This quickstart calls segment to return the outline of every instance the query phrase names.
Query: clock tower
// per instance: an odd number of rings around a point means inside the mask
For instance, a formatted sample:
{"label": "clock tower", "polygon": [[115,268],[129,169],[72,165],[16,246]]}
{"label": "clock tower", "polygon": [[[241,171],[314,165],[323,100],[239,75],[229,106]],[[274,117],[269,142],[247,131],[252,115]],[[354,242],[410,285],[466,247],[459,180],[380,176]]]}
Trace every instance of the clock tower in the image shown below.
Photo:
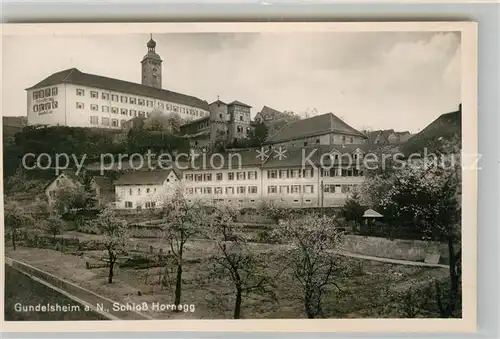
{"label": "clock tower", "polygon": [[147,43],[147,47],[148,51],[141,62],[142,66],[142,84],[145,85],[161,89],[162,87],[162,72],[161,68],[162,61],[159,55],[155,52],[156,42],[152,38],[152,34],[150,39]]}

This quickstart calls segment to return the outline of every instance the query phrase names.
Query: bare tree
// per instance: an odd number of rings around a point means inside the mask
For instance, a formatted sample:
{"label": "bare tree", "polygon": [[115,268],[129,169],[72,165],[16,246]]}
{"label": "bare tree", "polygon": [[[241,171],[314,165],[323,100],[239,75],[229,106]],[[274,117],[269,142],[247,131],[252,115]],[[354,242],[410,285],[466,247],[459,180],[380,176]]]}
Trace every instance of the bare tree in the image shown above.
{"label": "bare tree", "polygon": [[108,283],[112,283],[114,274],[113,270],[117,259],[118,254],[125,251],[127,241],[129,238],[128,226],[126,221],[115,216],[114,211],[109,207],[107,207],[99,214],[97,219],[93,221],[93,225],[96,229],[97,233],[101,235],[101,242],[107,251],[109,263],[109,268]]}
{"label": "bare tree", "polygon": [[340,256],[335,255],[333,251],[338,248],[342,241],[343,235],[339,222],[335,218],[313,214],[307,214],[300,216],[293,216],[281,221],[275,229],[277,236],[286,241],[288,246],[284,254],[284,259],[291,268],[295,279],[301,291],[306,315],[309,319],[323,316],[322,302],[327,287],[332,284],[341,290],[334,280],[335,276],[342,272],[343,268]]}
{"label": "bare tree", "polygon": [[180,191],[177,191],[171,199],[167,200],[164,206],[164,215],[166,220],[166,224],[164,231],[166,240],[169,245],[171,253],[175,261],[177,268],[175,291],[175,304],[179,305],[181,301],[182,278],[184,258],[185,243],[198,233],[200,229],[206,222],[205,216],[205,211],[202,204],[199,203],[189,204]]}
{"label": "bare tree", "polygon": [[216,245],[217,253],[214,257],[215,263],[214,272],[219,276],[230,280],[234,287],[235,298],[234,305],[233,318],[237,319],[241,318],[241,311],[243,296],[253,293],[263,294],[267,294],[273,297],[275,296],[268,288],[271,284],[271,279],[265,275],[265,260],[264,255],[258,255],[249,247],[248,240],[242,233],[238,234],[235,222],[238,212],[238,210],[228,203],[219,203],[213,207],[209,220],[210,224],[207,230],[211,239],[215,241]]}

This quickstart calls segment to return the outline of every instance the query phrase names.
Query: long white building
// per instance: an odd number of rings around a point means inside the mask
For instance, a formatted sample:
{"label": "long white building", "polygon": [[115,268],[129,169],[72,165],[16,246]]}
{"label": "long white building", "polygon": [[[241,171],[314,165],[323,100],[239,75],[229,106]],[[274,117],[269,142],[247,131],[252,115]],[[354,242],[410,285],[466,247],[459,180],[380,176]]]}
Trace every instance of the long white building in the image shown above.
{"label": "long white building", "polygon": [[162,89],[161,74],[161,59],[155,51],[156,43],[151,39],[147,44],[148,50],[142,61],[142,83],[136,83],[82,72],[75,68],[64,70],[53,74],[31,87],[27,88],[27,105],[28,125],[57,125],[74,127],[121,128],[122,124],[133,117],[146,117],[154,109],[160,110],[166,113],[177,113],[185,120],[191,120],[209,116],[209,107],[207,102],[195,97]]}

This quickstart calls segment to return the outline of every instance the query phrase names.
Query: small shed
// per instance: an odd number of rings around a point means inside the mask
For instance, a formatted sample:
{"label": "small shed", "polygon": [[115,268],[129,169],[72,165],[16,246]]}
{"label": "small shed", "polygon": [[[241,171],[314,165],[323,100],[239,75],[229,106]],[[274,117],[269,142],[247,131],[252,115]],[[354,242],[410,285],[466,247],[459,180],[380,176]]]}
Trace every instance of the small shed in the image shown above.
{"label": "small shed", "polygon": [[383,215],[372,209],[369,209],[364,212],[363,217],[365,220],[365,230],[369,231],[369,232],[373,230],[374,221],[383,217]]}

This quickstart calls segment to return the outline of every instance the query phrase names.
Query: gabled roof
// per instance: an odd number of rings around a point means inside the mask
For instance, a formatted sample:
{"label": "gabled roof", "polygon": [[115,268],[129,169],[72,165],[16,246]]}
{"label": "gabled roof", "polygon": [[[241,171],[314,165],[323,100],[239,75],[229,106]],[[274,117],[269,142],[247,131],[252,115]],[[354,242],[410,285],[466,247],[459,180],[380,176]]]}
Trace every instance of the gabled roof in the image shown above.
{"label": "gabled roof", "polygon": [[295,140],[334,132],[358,136],[366,138],[366,136],[350,126],[332,113],[328,113],[305,119],[299,120],[291,122],[286,125],[276,133],[269,138],[266,143],[270,144],[287,141]]}
{"label": "gabled roof", "polygon": [[225,153],[223,154],[217,153],[217,156],[211,157],[211,154],[202,155],[195,157],[193,161],[189,161],[186,165],[189,169],[229,169],[238,170],[239,168],[250,167],[258,167],[263,163],[258,156],[259,153],[253,150],[243,150],[243,151]]}
{"label": "gabled roof", "polygon": [[236,100],[228,104],[228,106],[233,105],[243,106],[246,107],[251,108],[252,106],[246,104]]}
{"label": "gabled roof", "polygon": [[227,105],[226,103],[218,99],[219,100],[213,101],[215,102],[210,103],[210,105],[217,104]]}
{"label": "gabled roof", "polygon": [[141,170],[127,171],[115,182],[115,186],[128,185],[158,185],[162,184],[167,178],[172,171],[179,178],[177,174],[171,169],[159,169],[157,170]]}
{"label": "gabled roof", "polygon": [[26,89],[29,90],[66,83],[92,87],[126,93],[134,95],[149,97],[174,103],[186,105],[203,109],[208,111],[208,102],[195,97],[175,92],[117,79],[82,72],[76,68],[72,68],[52,74],[35,85]]}
{"label": "gabled roof", "polygon": [[114,189],[112,181],[109,177],[103,176],[94,176],[93,178],[96,184],[101,190],[106,191],[113,191]]}
{"label": "gabled roof", "polygon": [[277,110],[267,106],[263,106],[262,110],[258,113],[265,121],[266,118],[271,119],[280,118],[284,117],[284,114],[281,112]]}

